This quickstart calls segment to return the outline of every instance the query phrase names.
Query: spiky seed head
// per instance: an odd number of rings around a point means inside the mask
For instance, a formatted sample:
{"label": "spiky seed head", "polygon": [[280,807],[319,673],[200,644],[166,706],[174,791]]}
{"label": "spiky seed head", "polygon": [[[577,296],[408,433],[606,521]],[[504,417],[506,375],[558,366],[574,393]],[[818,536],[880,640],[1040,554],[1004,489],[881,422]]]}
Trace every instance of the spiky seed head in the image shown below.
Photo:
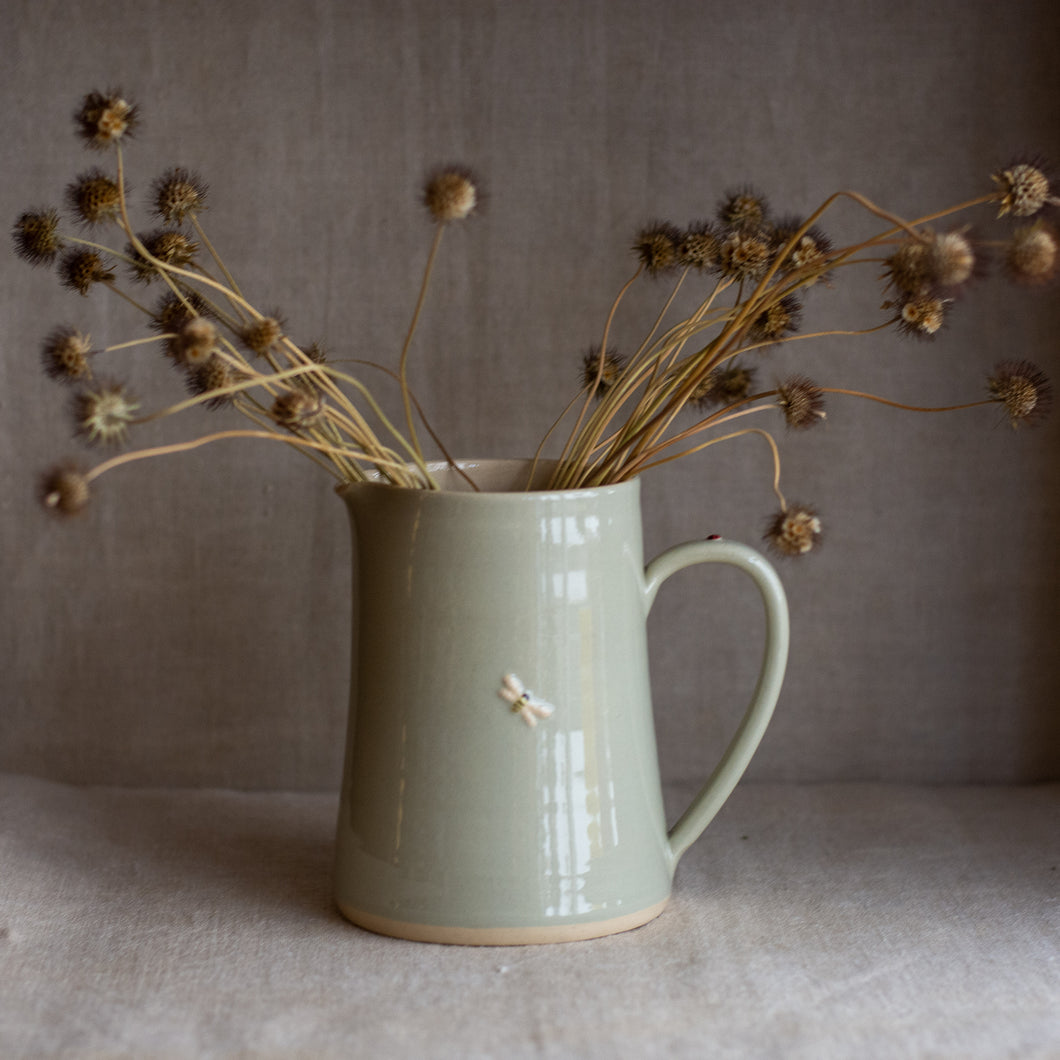
{"label": "spiky seed head", "polygon": [[945,322],[948,300],[929,294],[920,294],[906,299],[898,304],[899,314],[898,325],[901,333],[920,339],[933,339]]}
{"label": "spiky seed head", "polygon": [[715,391],[726,406],[749,398],[756,373],[756,369],[734,364],[727,367],[716,369]]}
{"label": "spiky seed head", "polygon": [[759,278],[765,273],[774,255],[769,238],[759,233],[751,231],[735,230],[723,240],[719,249],[718,269],[723,276],[736,280],[754,280]]}
{"label": "spiky seed head", "polygon": [[823,394],[820,388],[806,377],[795,377],[781,384],[777,389],[776,403],[782,411],[788,426],[797,429],[802,429],[818,424],[825,418]]}
{"label": "spiky seed head", "polygon": [[318,340],[300,348],[302,354],[310,361],[316,364],[326,364],[328,359],[328,353],[324,344]]}
{"label": "spiky seed head", "polygon": [[163,334],[177,333],[190,320],[198,316],[207,316],[206,305],[199,294],[185,292],[182,298],[171,292],[161,297],[155,308],[150,325],[153,330]]}
{"label": "spiky seed head", "polygon": [[89,336],[83,334],[75,328],[61,327],[52,331],[44,341],[42,349],[42,359],[45,372],[51,378],[66,382],[75,382],[91,378],[90,356],[93,352]]}
{"label": "spiky seed head", "polygon": [[[214,356],[202,364],[190,366],[186,378],[186,384],[189,392],[194,396],[204,396],[226,388],[239,381],[237,375],[223,359]],[[216,394],[202,403],[206,409],[217,409],[233,403],[235,394]]]}
{"label": "spiky seed head", "polygon": [[240,337],[246,347],[259,356],[263,356],[283,338],[283,326],[280,320],[275,317],[266,316],[252,321],[243,327],[240,332]]}
{"label": "spiky seed head", "polygon": [[325,404],[322,395],[298,388],[288,391],[278,396],[273,403],[270,413],[275,422],[282,427],[292,430],[308,430],[318,424],[324,415]]}
{"label": "spiky seed head", "polygon": [[108,383],[91,390],[86,389],[76,395],[74,407],[77,433],[85,438],[89,444],[120,445],[125,441],[129,425],[134,422],[136,412],[140,407],[122,384]]}
{"label": "spiky seed head", "polygon": [[654,222],[641,230],[632,248],[646,270],[650,275],[658,275],[674,269],[680,262],[679,248],[682,238],[682,232],[669,222]]}
{"label": "spiky seed head", "polygon": [[900,294],[907,297],[931,294],[943,290],[951,293],[965,285],[982,271],[982,262],[976,243],[965,228],[939,233],[925,228],[922,237],[907,237],[885,261],[885,274],[891,286]]}
{"label": "spiky seed head", "polygon": [[187,366],[196,366],[203,365],[213,357],[218,345],[218,331],[213,322],[202,316],[195,316],[184,322],[177,333],[176,338],[169,344],[168,351],[178,363]]}
{"label": "spiky seed head", "polygon": [[118,144],[125,136],[133,136],[139,121],[137,106],[124,99],[120,90],[111,90],[105,93],[93,92],[85,96],[74,118],[79,134],[89,148],[104,150]]}
{"label": "spiky seed head", "polygon": [[164,230],[153,234],[145,241],[145,246],[151,254],[167,264],[183,267],[192,261],[199,248],[197,244],[181,232],[172,230]]}
{"label": "spiky seed head", "polygon": [[769,207],[765,196],[752,187],[729,191],[717,207],[717,218],[725,225],[731,228],[747,230],[760,228],[764,225],[769,215]]}
{"label": "spiky seed head", "polygon": [[584,355],[581,373],[582,387],[587,390],[594,390],[596,398],[601,398],[613,387],[620,377],[624,366],[624,359],[612,347],[602,354],[599,346],[594,346]]}
{"label": "spiky seed head", "polygon": [[892,286],[902,295],[917,295],[932,287],[934,280],[934,275],[931,248],[927,242],[910,237],[902,242],[893,253],[885,260],[885,275]]}
{"label": "spiky seed head", "polygon": [[683,267],[692,267],[702,271],[714,268],[717,262],[719,243],[719,237],[713,225],[708,222],[700,222],[691,226],[681,235],[677,249],[678,260],[677,264]]}
{"label": "spiky seed head", "polygon": [[1007,361],[998,364],[988,379],[988,390],[992,399],[1002,405],[1013,427],[1032,424],[1048,416],[1052,402],[1052,390],[1048,379],[1038,366],[1028,361]]}
{"label": "spiky seed head", "polygon": [[1018,282],[1032,286],[1044,285],[1055,279],[1060,271],[1060,238],[1055,228],[1040,219],[1031,224],[1019,227],[1014,232],[1005,250],[1005,268],[1009,275]]}
{"label": "spiky seed head", "polygon": [[955,230],[934,235],[930,248],[931,261],[930,268],[939,287],[950,289],[962,287],[970,281],[975,274],[977,266],[977,252],[966,230]]}
{"label": "spiky seed head", "polygon": [[756,369],[733,364],[713,369],[697,387],[690,399],[692,405],[703,409],[715,406],[728,406],[746,399],[750,395]]}
{"label": "spiky seed head", "polygon": [[827,256],[831,246],[827,238],[811,230],[801,236],[795,245],[788,259],[794,268],[812,270],[820,269],[827,261]]}
{"label": "spiky seed head", "polygon": [[693,408],[706,409],[716,404],[714,372],[711,372],[697,384],[689,399],[689,403]]}
{"label": "spiky seed head", "polygon": [[70,465],[63,465],[48,472],[41,480],[40,496],[42,504],[51,511],[61,515],[68,516],[76,514],[82,510],[91,498],[88,479],[80,469]]}
{"label": "spiky seed head", "polygon": [[[149,255],[167,265],[183,268],[192,263],[200,246],[182,232],[170,229],[166,229],[139,235],[139,240]],[[131,260],[130,269],[134,278],[143,283],[149,283],[158,277],[159,269],[150,258],[144,256],[133,244],[126,246],[126,254]]]}
{"label": "spiky seed head", "polygon": [[437,169],[430,175],[424,186],[423,202],[434,220],[443,223],[466,219],[480,203],[480,194],[477,180],[470,170],[461,166],[448,166]]}
{"label": "spiky seed head", "polygon": [[[828,272],[827,267],[832,249],[832,241],[818,228],[814,225],[800,236],[781,264],[781,269],[787,272],[798,270],[803,271],[809,284],[815,283],[827,278]],[[798,218],[786,218],[772,225],[772,238],[775,254],[779,254],[782,249],[792,240],[803,225],[803,220]]]}
{"label": "spiky seed head", "polygon": [[1010,213],[1016,217],[1027,217],[1036,214],[1048,205],[1057,205],[1060,201],[1052,192],[1050,180],[1039,160],[1017,162],[990,176],[996,187],[994,197],[999,204],[998,218]]}
{"label": "spiky seed head", "polygon": [[181,167],[176,167],[168,171],[155,182],[152,193],[154,212],[167,224],[181,225],[188,215],[203,211],[206,207],[207,186],[198,176]]}
{"label": "spiky seed head", "polygon": [[795,506],[777,513],[768,523],[764,535],[765,542],[779,555],[790,557],[797,557],[807,554],[819,543],[822,527],[820,517],[813,509],[803,506]]}
{"label": "spiky seed head", "polygon": [[51,265],[65,245],[58,231],[59,215],[55,209],[47,208],[24,212],[15,223],[12,230],[12,237],[17,255],[32,265]]}
{"label": "spiky seed head", "polygon": [[63,285],[86,296],[94,284],[103,282],[108,283],[114,279],[115,273],[114,269],[107,266],[100,254],[93,250],[84,248],[77,248],[67,252],[60,263],[59,274]]}
{"label": "spiky seed head", "polygon": [[83,224],[92,225],[115,221],[120,217],[121,205],[121,192],[117,183],[101,170],[96,168],[78,176],[66,189],[66,198],[67,206]]}
{"label": "spiky seed head", "polygon": [[770,305],[758,315],[752,323],[749,335],[753,341],[766,343],[778,341],[787,335],[797,331],[801,323],[802,303],[796,295],[787,295]]}

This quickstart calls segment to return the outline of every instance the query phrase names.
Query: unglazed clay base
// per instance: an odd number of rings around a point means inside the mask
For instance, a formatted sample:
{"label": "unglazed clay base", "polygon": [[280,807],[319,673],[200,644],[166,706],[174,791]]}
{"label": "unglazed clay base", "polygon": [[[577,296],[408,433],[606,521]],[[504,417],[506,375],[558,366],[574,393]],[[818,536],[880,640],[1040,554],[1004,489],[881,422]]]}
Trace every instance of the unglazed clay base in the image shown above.
{"label": "unglazed clay base", "polygon": [[428,925],[404,922],[358,911],[339,904],[340,911],[351,922],[375,933],[413,941],[458,945],[509,946],[580,941],[623,932],[642,926],[657,917],[668,903],[666,899],[654,905],[631,914],[601,921],[563,925],[508,928],[477,928]]}

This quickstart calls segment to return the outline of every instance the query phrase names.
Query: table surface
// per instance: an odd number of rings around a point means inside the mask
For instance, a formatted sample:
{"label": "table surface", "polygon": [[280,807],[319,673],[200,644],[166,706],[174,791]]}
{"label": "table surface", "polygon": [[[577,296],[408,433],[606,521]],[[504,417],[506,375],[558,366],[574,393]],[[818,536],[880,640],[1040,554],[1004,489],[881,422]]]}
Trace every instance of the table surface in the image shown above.
{"label": "table surface", "polygon": [[[659,919],[633,932],[588,942],[536,947],[464,948],[411,943],[372,935],[342,921],[331,903],[329,878],[336,795],[74,787],[17,775],[0,775],[0,1056],[21,1057],[709,1057],[861,1057],[1060,1058],[1060,785],[977,787],[743,784],[681,864],[670,905]],[[677,786],[666,793],[676,811],[691,792]]]}

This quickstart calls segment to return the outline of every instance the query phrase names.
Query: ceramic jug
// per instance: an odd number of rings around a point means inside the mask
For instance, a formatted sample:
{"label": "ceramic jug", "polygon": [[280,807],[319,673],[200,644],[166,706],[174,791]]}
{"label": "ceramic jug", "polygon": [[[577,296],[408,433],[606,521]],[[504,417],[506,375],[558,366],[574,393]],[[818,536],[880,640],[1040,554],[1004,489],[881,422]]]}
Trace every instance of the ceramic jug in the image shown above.
{"label": "ceramic jug", "polygon": [[[743,774],[772,714],[786,665],[788,628],[784,592],[772,567],[752,548],[719,539],[684,543],[643,564],[639,482],[576,490],[527,489],[528,461],[468,461],[461,466],[480,489],[476,493],[453,468],[431,467],[442,490],[409,490],[375,482],[342,487],[354,537],[354,640],[349,732],[338,826],[335,883],[337,904],[348,920],[376,932],[415,940],[470,944],[517,944],[584,939],[634,928],[657,916],[667,902],[677,861],[708,824]],[[649,689],[646,618],[661,583],[681,568],[700,563],[730,563],[751,575],[767,612],[761,675],[742,723],[713,774],[671,830],[664,815]]]}

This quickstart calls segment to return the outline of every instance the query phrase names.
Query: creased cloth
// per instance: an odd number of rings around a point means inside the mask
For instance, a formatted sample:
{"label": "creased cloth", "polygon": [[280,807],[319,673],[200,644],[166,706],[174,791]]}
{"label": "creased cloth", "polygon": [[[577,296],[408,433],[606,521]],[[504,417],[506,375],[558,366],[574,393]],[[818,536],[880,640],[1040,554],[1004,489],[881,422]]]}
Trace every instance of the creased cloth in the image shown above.
{"label": "creased cloth", "polygon": [[[341,920],[329,897],[335,795],[73,787],[17,775],[1,775],[0,794],[0,1054],[8,1060],[48,1057],[225,1058],[230,1057],[572,1057],[997,1058],[1060,1058],[1060,785],[989,787],[743,784],[679,866],[672,902],[659,919],[635,932],[584,943],[518,948],[446,948],[376,937]],[[666,796],[673,812],[688,800],[690,788],[670,788]]]}

